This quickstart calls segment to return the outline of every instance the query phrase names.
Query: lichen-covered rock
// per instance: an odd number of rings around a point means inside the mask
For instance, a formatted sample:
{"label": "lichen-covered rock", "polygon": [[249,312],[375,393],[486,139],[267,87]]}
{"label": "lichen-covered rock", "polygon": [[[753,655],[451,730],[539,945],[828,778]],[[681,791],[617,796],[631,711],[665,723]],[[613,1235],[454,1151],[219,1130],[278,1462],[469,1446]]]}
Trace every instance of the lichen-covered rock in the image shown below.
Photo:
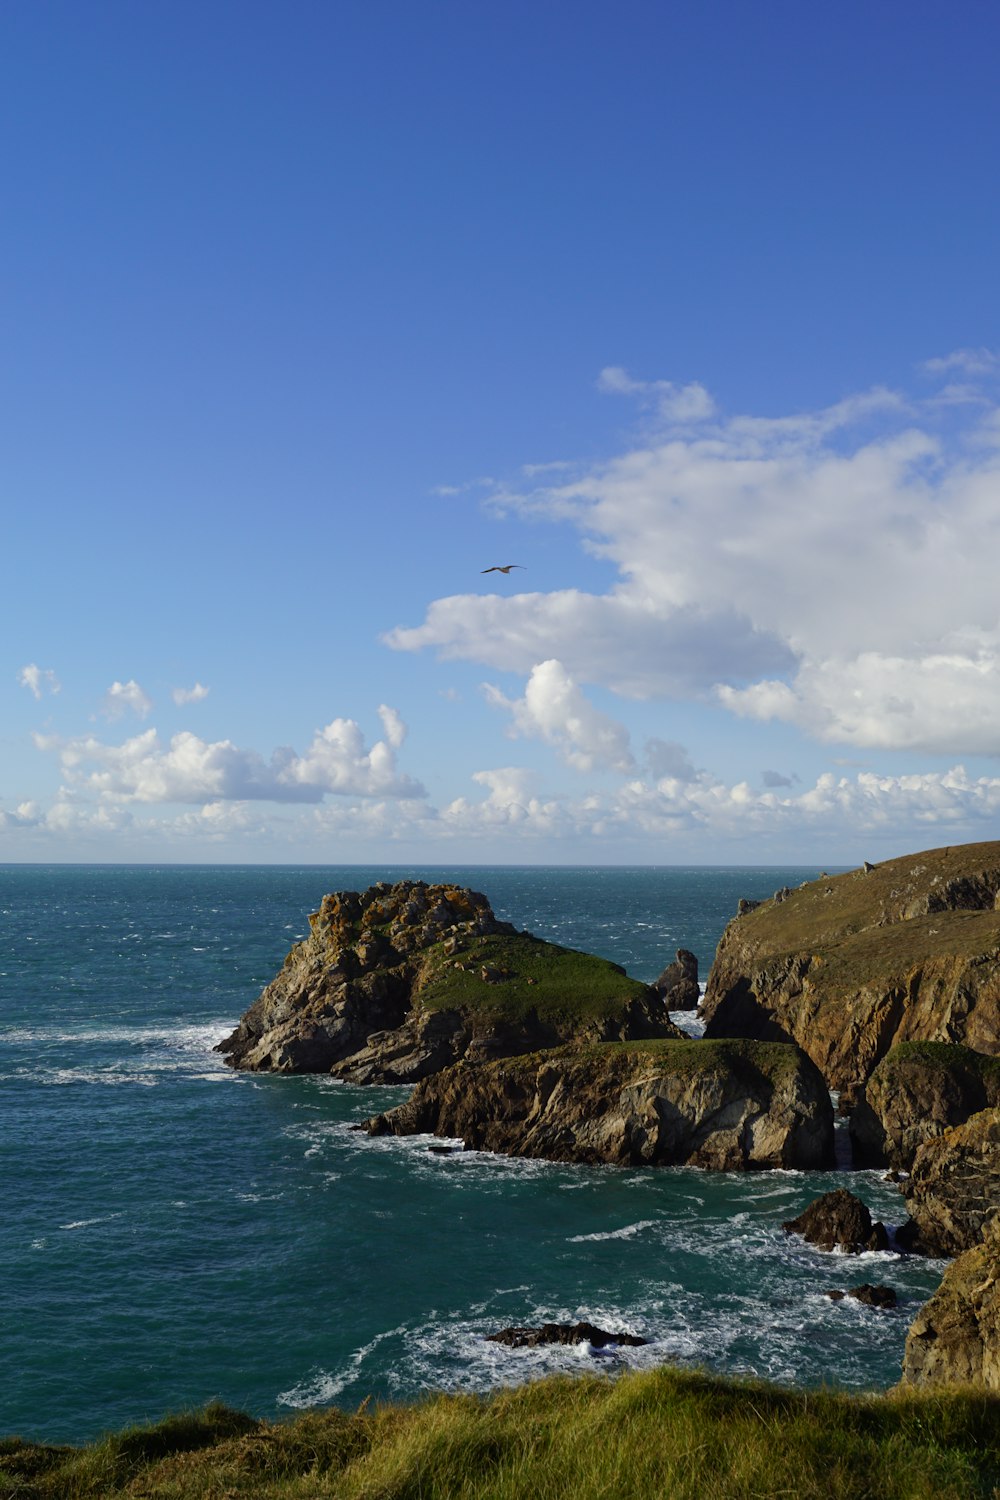
{"label": "lichen-covered rock", "polygon": [[911,1221],[900,1232],[900,1242],[907,1247],[932,1256],[955,1256],[979,1243],[987,1227],[1000,1217],[1000,1108],[985,1110],[920,1146],[903,1189]]}
{"label": "lichen-covered rock", "polygon": [[669,1010],[685,1010],[696,1009],[700,1000],[697,957],[690,950],[678,948],[674,962],[668,965],[654,982],[652,987],[663,997]]}
{"label": "lichen-covered rock", "polygon": [[991,1390],[1000,1390],[1000,1224],[990,1226],[981,1242],[966,1251],[948,1267],[937,1292],[919,1312],[908,1333],[904,1353],[902,1377],[903,1385],[935,1385],[972,1383]]}
{"label": "lichen-covered rock", "polygon": [[218,1048],[233,1067],[254,1071],[327,1072],[360,1083],[412,1083],[466,1056],[507,1056],[580,1038],[614,1039],[679,1035],[657,994],[608,961],[546,943],[497,919],[484,895],[455,885],[402,881],[391,886],[383,881],[364,892],[330,893],[309,919],[311,935],[291,949],[281,970]]}
{"label": "lichen-covered rock", "polygon": [[825,1250],[838,1249],[849,1254],[857,1254],[867,1250],[883,1250],[888,1248],[888,1235],[881,1221],[873,1221],[866,1205],[847,1189],[839,1189],[825,1194],[815,1200],[797,1218],[785,1222],[782,1227],[788,1233],[799,1233],[809,1243]]}
{"label": "lichen-covered rock", "polygon": [[1000,1059],[975,1052],[957,1043],[899,1043],[881,1060],[860,1093],[850,1117],[850,1130],[856,1167],[888,1165],[897,1170],[909,1171],[919,1146],[984,1109],[1000,1105]]}
{"label": "lichen-covered rock", "polygon": [[833,1161],[833,1112],[821,1075],[799,1049],[787,1045],[681,1040],[590,1046],[484,1064],[462,1063],[418,1084],[410,1101],[367,1122],[370,1134],[432,1134],[462,1138],[469,1147],[512,1155],[585,1163],[668,1165],[687,1163],[711,1169],[823,1168]]}
{"label": "lichen-covered rock", "polygon": [[983,1054],[1000,1055],[1000,910],[995,909],[1000,885],[1000,843],[983,843],[930,851],[806,883],[734,918],[723,935],[708,980],[703,1008],[707,1036],[794,1040],[815,1060],[832,1088],[841,1089],[865,1080],[894,1043],[902,1041],[960,1042]]}

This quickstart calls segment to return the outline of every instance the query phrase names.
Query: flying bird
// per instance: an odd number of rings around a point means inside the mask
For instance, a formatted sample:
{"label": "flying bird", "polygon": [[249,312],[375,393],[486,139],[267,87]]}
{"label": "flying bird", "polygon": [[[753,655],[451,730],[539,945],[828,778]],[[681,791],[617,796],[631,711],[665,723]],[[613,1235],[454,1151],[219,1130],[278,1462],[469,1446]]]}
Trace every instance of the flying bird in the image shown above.
{"label": "flying bird", "polygon": [[491,567],[480,571],[484,574],[494,572],[500,572],[506,575],[514,568],[519,568],[524,570],[525,565],[511,564]]}

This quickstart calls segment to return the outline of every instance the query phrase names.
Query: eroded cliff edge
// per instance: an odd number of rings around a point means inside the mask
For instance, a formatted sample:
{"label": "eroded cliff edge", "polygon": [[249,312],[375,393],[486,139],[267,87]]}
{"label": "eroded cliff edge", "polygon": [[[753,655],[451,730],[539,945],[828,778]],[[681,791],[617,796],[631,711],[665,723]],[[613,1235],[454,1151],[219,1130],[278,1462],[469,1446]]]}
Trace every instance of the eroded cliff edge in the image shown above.
{"label": "eroded cliff edge", "polygon": [[1000,842],[990,842],[928,851],[837,876],[824,876],[745,911],[729,924],[720,942],[705,995],[706,1036],[796,1041],[816,1063],[833,1089],[843,1089],[863,1082],[894,1043],[905,1041],[960,1042],[982,1054],[1000,1054]]}
{"label": "eroded cliff edge", "polygon": [[218,1048],[236,1069],[293,1073],[325,1072],[358,1083],[413,1083],[463,1058],[504,1057],[574,1041],[681,1036],[669,1019],[665,1001],[650,987],[631,979],[612,962],[547,943],[496,918],[485,895],[456,885],[405,881],[327,895],[309,919],[310,935],[291,949],[281,970]]}
{"label": "eroded cliff edge", "polygon": [[409,1102],[365,1122],[370,1134],[430,1134],[461,1138],[468,1147],[512,1155],[591,1164],[638,1165],[695,1165],[715,1170],[820,1169],[833,1164],[833,1112],[821,1074],[797,1047],[775,1043],[697,1041],[682,1039],[569,1048],[489,1063],[461,1063],[420,1083]]}

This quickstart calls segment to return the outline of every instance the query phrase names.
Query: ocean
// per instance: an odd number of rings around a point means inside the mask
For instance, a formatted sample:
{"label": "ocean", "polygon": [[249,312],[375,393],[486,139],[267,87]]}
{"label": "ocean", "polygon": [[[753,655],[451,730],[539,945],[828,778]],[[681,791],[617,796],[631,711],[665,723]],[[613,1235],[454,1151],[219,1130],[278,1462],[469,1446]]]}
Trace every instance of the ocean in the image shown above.
{"label": "ocean", "polygon": [[[702,978],[739,897],[761,897],[819,874],[817,868],[677,868],[0,866],[0,1271],[3,1287],[0,1434],[71,1443],[215,1399],[269,1418],[317,1405],[415,1399],[428,1390],[483,1391],[555,1371],[643,1367],[668,1361],[805,1386],[882,1389],[896,1382],[908,1323],[939,1282],[942,1264],[885,1253],[848,1258],[812,1250],[780,1227],[843,1174],[714,1174],[692,1169],[600,1169],[427,1151],[427,1139],[368,1138],[348,1126],[407,1095],[407,1089],[356,1088],[326,1078],[234,1074],[212,1049],[275,973],[325,892],[403,878],[453,879],[486,893],[498,915],[545,938],[606,956],[647,982],[684,946],[698,954]],[[645,1336],[643,1348],[595,1352],[588,1347],[512,1350],[484,1338],[505,1325],[580,1320]],[[876,1171],[854,1174],[850,1184],[889,1225],[904,1217],[899,1192]],[[892,1284],[900,1305],[889,1313],[823,1295],[865,1281]]]}

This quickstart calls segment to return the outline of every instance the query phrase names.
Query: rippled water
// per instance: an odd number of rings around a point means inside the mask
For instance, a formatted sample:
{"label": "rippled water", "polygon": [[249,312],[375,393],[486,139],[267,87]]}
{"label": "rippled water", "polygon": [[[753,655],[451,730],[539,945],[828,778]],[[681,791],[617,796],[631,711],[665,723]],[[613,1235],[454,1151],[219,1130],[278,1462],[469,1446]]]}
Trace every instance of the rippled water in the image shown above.
{"label": "rippled water", "polygon": [[[425,1139],[366,1138],[347,1127],[408,1091],[360,1089],[324,1079],[234,1075],[211,1049],[274,973],[325,891],[407,876],[459,879],[486,892],[500,915],[545,937],[603,954],[647,981],[684,945],[697,952],[703,973],[739,896],[761,896],[819,873],[812,869],[513,869],[0,867],[0,1084],[4,1375],[0,1376],[0,1431],[69,1441],[216,1397],[263,1416],[328,1401],[354,1405],[369,1394],[408,1399],[428,1388],[481,1390],[558,1368],[641,1366],[672,1359],[810,1385],[883,1386],[896,1380],[907,1324],[939,1278],[941,1265],[884,1253],[851,1259],[818,1253],[783,1234],[779,1225],[839,1179],[833,1174],[718,1175],[690,1169],[635,1171],[513,1161],[480,1153],[432,1154]],[[645,1335],[647,1347],[601,1354],[579,1347],[512,1351],[483,1337],[506,1324],[581,1319]],[[823,1291],[868,1280],[896,1286],[901,1307],[889,1313],[823,1297]],[[902,1217],[899,1197],[875,1172],[851,1183],[889,1223]]]}

